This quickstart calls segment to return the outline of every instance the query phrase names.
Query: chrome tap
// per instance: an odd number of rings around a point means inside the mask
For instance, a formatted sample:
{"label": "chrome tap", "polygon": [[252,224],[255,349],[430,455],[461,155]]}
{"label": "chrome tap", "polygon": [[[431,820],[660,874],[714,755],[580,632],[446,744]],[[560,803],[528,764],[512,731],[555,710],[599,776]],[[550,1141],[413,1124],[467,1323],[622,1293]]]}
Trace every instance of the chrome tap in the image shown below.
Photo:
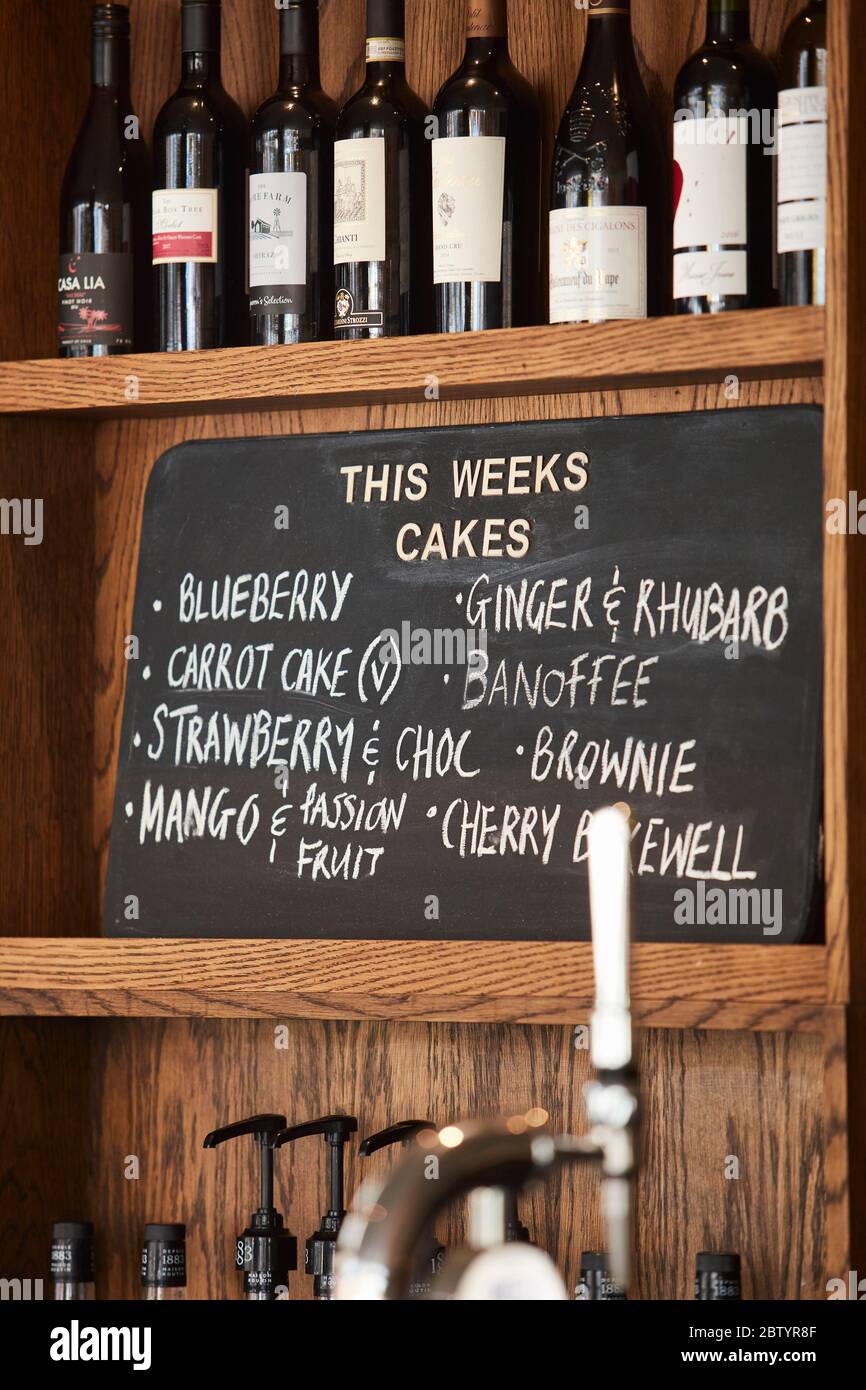
{"label": "chrome tap", "polygon": [[590,1131],[583,1137],[550,1134],[544,1112],[534,1111],[493,1121],[472,1121],[417,1135],[387,1181],[363,1184],[342,1227],[336,1255],[337,1300],[389,1300],[406,1298],[416,1261],[416,1248],[439,1212],[457,1197],[480,1187],[518,1190],[549,1178],[560,1164],[587,1160],[601,1162],[602,1202],[607,1231],[611,1278],[624,1289],[629,1286],[631,1270],[631,1184],[634,1172],[638,1107],[637,1083],[632,1063],[632,1040],[629,997],[630,901],[629,828],[627,817],[614,807],[595,814],[589,832],[589,879],[596,995],[591,1022],[591,1057],[597,1074],[584,1090]]}

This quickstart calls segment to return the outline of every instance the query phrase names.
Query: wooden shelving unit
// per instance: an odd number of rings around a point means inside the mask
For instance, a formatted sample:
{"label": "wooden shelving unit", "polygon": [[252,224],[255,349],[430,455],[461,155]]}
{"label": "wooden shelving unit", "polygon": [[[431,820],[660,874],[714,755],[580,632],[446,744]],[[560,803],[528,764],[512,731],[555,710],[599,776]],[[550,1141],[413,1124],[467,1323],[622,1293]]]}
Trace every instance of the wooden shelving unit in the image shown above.
{"label": "wooden shelving unit", "polygon": [[[0,1014],[147,1017],[335,1018],[569,1024],[588,1021],[593,989],[592,949],[588,944],[448,942],[316,941],[139,941],[59,938],[35,940],[0,938]],[[822,947],[774,947],[768,967],[766,948],[759,946],[637,944],[634,954],[633,991],[637,1020],[645,1027],[821,1032],[826,1001],[825,954]]]}
{"label": "wooden shelving unit", "polygon": [[[194,1296],[235,1296],[225,1254],[253,1177],[240,1163],[202,1165],[201,1135],[230,1114],[289,1109],[295,1118],[347,1108],[371,1128],[413,1112],[450,1119],[542,1103],[562,1128],[581,1129],[579,1092],[589,1064],[573,1029],[587,1021],[593,986],[586,944],[106,940],[97,935],[109,837],[142,502],[151,464],[181,439],[556,419],[799,403],[826,405],[824,496],[866,495],[866,368],[859,339],[866,314],[866,184],[859,176],[866,119],[866,29],[852,0],[830,0],[831,83],[828,307],[574,328],[550,327],[466,337],[65,362],[53,359],[56,195],[87,89],[86,0],[0,1],[0,38],[7,53],[0,270],[0,496],[44,498],[44,544],[0,546],[0,754],[4,801],[0,864],[4,895],[0,964],[0,1031],[4,1124],[0,1133],[0,1190],[15,1197],[0,1213],[1,1275],[41,1275],[50,1220],[86,1211],[105,1235],[99,1294],[134,1297],[137,1242],[143,1220],[187,1220]],[[866,544],[855,536],[825,544],[825,944],[816,946],[636,945],[633,986],[645,1094],[646,1162],[638,1193],[641,1297],[688,1297],[694,1253],[711,1241],[744,1252],[747,1297],[823,1297],[827,1278],[866,1267],[866,1112],[857,1082],[866,1038],[866,863],[866,726],[860,714],[866,617]],[[511,0],[512,53],[541,96],[549,135],[573,83],[586,20],[569,0]],[[664,123],[675,71],[702,37],[703,5],[693,0],[633,0],[639,56]],[[271,91],[276,66],[271,0],[224,0],[227,84],[249,112]],[[146,132],[175,77],[176,0],[130,0],[135,38],[134,100]],[[597,1195],[591,1180],[578,1176],[523,1215],[570,1276],[579,1248],[601,1248]],[[410,77],[427,100],[459,59],[461,0],[410,2]],[[363,0],[322,0],[323,85],[336,97],[354,89],[363,61]],[[802,0],[752,0],[754,41],[771,54]],[[313,1230],[320,1216],[320,1171],[296,1171],[291,1189],[293,1230]],[[37,132],[28,84],[36,51],[46,89],[62,94]],[[122,1181],[116,1153],[142,1154],[142,1181]],[[742,1181],[724,1181],[724,1157],[740,1156]],[[303,1272],[291,1279],[292,1297],[310,1296]],[[62,1163],[47,1136],[64,1132]]]}
{"label": "wooden shelving unit", "polygon": [[36,360],[0,363],[0,414],[110,418],[318,408],[431,400],[489,399],[529,395],[634,389],[722,382],[788,380],[822,374],[825,348],[825,313],[821,308],[790,308],[748,312],[711,319],[674,318],[578,327],[563,325],[477,334],[338,344],[322,343],[279,348],[245,348],[177,355],[151,354],[87,361]]}

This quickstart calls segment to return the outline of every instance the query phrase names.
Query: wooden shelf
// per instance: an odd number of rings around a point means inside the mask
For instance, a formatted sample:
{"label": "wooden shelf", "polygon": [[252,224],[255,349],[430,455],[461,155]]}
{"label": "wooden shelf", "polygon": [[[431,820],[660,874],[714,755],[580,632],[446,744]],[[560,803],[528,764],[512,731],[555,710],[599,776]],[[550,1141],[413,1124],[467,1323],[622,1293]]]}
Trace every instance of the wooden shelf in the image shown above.
{"label": "wooden shelf", "polygon": [[[561,1024],[587,1022],[592,1001],[593,969],[589,943],[364,941],[126,940],[98,938],[0,938],[0,1015],[171,1017],[280,1017],[542,1023]],[[826,994],[823,946],[778,947],[637,943],[633,959],[634,1018],[641,1026],[821,1032]]]}
{"label": "wooden shelf", "polygon": [[313,407],[425,400],[437,389],[441,400],[718,382],[733,374],[745,380],[821,375],[824,360],[825,316],[821,308],[786,308],[740,312],[704,318],[682,317],[581,326],[562,325],[464,335],[441,335],[373,342],[325,343],[273,348],[245,348],[185,354],[147,354],[92,360],[49,360],[0,363],[0,415],[69,415],[95,418],[205,413],[223,410],[268,410],[293,406]]}

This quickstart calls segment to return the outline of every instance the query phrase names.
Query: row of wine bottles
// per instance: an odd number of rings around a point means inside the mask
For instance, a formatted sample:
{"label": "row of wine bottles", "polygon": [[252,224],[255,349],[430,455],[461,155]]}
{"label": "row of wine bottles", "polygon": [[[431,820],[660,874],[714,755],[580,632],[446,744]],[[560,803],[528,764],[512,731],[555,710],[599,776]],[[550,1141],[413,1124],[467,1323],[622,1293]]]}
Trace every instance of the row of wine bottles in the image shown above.
{"label": "row of wine bottles", "polygon": [[[183,1223],[150,1223],[145,1226],[140,1261],[141,1296],[146,1301],[183,1301],[187,1295],[186,1229]],[[95,1299],[95,1269],[94,1228],[92,1222],[54,1222],[52,1230],[50,1269],[54,1301],[91,1301]],[[739,1254],[703,1252],[697,1255],[694,1297],[700,1301],[738,1301],[742,1299]],[[607,1255],[602,1252],[584,1252],[581,1256],[579,1278],[574,1297],[578,1301],[626,1301],[627,1295],[611,1281]],[[529,1233],[516,1216],[506,1235],[506,1240],[529,1241]],[[430,1295],[434,1284],[425,1273],[420,1294]],[[446,1251],[439,1246],[433,1264],[437,1270]],[[329,1291],[315,1295],[319,1300],[329,1301]],[[313,1272],[307,1258],[308,1272]],[[275,1299],[286,1296],[276,1293]]]}
{"label": "row of wine bottles", "polygon": [[[280,8],[280,72],[277,92],[247,124],[220,80],[221,0],[182,0],[182,74],[179,88],[159,112],[153,134],[153,171],[130,100],[129,14],[122,4],[96,4],[92,10],[93,90],[88,111],[66,173],[62,196],[59,290],[59,350],[63,356],[109,355],[154,346],[163,351],[478,330],[550,322],[595,322],[675,312],[696,313],[824,301],[827,120],[826,0],[813,0],[787,31],[778,70],[750,41],[749,0],[708,0],[707,42],[685,63],[676,82],[672,161],[640,75],[631,33],[630,0],[589,0],[587,41],[579,76],[556,138],[549,199],[543,195],[541,119],[536,97],[509,57],[506,0],[469,0],[464,63],[441,89],[431,113],[407,83],[405,64],[405,0],[367,0],[366,81],[339,112],[319,84],[318,0],[287,0]],[[549,294],[547,315],[540,304],[543,202],[549,205]]]}

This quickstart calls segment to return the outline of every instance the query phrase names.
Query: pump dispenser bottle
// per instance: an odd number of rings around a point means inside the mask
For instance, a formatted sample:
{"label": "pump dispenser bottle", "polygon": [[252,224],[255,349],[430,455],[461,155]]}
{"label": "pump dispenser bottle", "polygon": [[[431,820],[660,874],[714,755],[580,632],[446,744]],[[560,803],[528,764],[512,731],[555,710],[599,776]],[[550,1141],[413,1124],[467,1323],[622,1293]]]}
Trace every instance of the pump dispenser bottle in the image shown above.
{"label": "pump dispenser bottle", "polygon": [[180,1301],[186,1299],[186,1226],[181,1223],[149,1223],[145,1226],[141,1257],[141,1272],[142,1298],[146,1301]]}
{"label": "pump dispenser bottle", "polygon": [[263,1114],[228,1125],[210,1132],[203,1141],[203,1148],[214,1148],[221,1143],[247,1135],[255,1136],[260,1155],[260,1205],[251,1217],[249,1225],[237,1239],[235,1249],[235,1266],[244,1276],[244,1297],[251,1301],[274,1301],[284,1295],[289,1271],[297,1269],[297,1241],[284,1226],[283,1218],[274,1205],[274,1137],[286,1127],[286,1115]]}
{"label": "pump dispenser bottle", "polygon": [[[436,1131],[437,1127],[431,1120],[406,1120],[397,1123],[363,1140],[359,1147],[359,1153],[364,1157],[368,1157],[381,1149],[398,1143],[405,1149],[418,1134],[424,1131]],[[409,1298],[414,1299],[425,1299],[431,1297],[434,1280],[440,1269],[446,1250],[431,1231],[429,1246],[424,1252],[410,1286]]]}
{"label": "pump dispenser bottle", "polygon": [[91,1222],[61,1222],[53,1223],[50,1262],[50,1272],[54,1287],[54,1301],[92,1301],[95,1297],[94,1229]]}
{"label": "pump dispenser bottle", "polygon": [[608,1254],[601,1252],[584,1252],[581,1257],[579,1282],[575,1294],[576,1301],[627,1301],[627,1294],[611,1279]]}
{"label": "pump dispenser bottle", "polygon": [[350,1136],[359,1129],[356,1117],[341,1115],[329,1115],[319,1119],[284,1129],[274,1136],[273,1147],[277,1148],[301,1138],[317,1135],[323,1136],[328,1146],[329,1156],[329,1206],[322,1218],[321,1227],[305,1243],[305,1271],[313,1278],[313,1294],[316,1301],[332,1301],[334,1297],[334,1258],[337,1238],[346,1214],[344,1204],[344,1162],[345,1148]]}
{"label": "pump dispenser bottle", "polygon": [[700,1301],[740,1301],[742,1297],[741,1288],[741,1263],[739,1254],[724,1252],[714,1253],[702,1252],[697,1255],[695,1287],[695,1298]]}
{"label": "pump dispenser bottle", "polygon": [[518,1195],[514,1190],[510,1189],[505,1191],[505,1239],[507,1243],[513,1242],[532,1243],[528,1229],[522,1222],[520,1217]]}

